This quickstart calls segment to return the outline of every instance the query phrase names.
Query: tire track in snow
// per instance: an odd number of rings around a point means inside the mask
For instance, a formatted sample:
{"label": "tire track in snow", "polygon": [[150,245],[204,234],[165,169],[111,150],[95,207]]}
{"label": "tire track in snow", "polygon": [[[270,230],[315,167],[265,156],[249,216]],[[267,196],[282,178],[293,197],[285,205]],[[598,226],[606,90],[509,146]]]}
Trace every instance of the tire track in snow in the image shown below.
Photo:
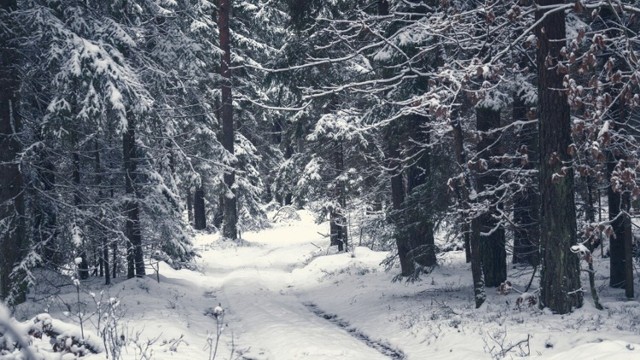
{"label": "tire track in snow", "polygon": [[229,311],[225,314],[225,321],[229,321],[237,332],[236,343],[237,354],[245,359],[260,360],[335,360],[339,359],[350,360],[378,360],[391,359],[387,355],[357,338],[347,329],[340,329],[309,311],[309,308],[300,302],[298,297],[281,291],[283,278],[287,276],[282,270],[262,271],[247,269],[237,271],[226,278],[218,297]]}
{"label": "tire track in snow", "polygon": [[364,343],[369,347],[374,349],[391,359],[398,360],[402,360],[406,358],[406,356],[401,350],[393,348],[391,345],[385,342],[373,339],[366,335],[346,321],[338,317],[337,315],[328,313],[320,309],[316,304],[310,302],[306,302],[302,304],[307,307],[311,312],[318,316],[347,331],[350,335]]}

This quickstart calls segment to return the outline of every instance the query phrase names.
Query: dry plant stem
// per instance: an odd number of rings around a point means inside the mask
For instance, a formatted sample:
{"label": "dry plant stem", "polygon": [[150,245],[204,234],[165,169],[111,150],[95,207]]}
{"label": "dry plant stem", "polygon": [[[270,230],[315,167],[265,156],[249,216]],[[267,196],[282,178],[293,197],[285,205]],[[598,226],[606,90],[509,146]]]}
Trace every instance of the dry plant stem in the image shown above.
{"label": "dry plant stem", "polygon": [[589,271],[588,270],[590,289],[591,293],[596,309],[600,310],[604,309],[599,300],[599,298],[595,284],[594,268],[593,265],[592,261],[588,261],[588,265]]}
{"label": "dry plant stem", "polygon": [[77,314],[79,322],[81,333],[81,338],[84,339],[83,316],[83,315],[80,308],[81,301],[80,296],[80,283],[78,279],[74,279],[75,284],[77,297]]}
{"label": "dry plant stem", "polygon": [[211,347],[209,360],[215,360],[217,353],[219,342],[223,328],[223,320],[224,316],[225,315],[221,314],[217,316],[216,317],[216,333],[215,346]]}

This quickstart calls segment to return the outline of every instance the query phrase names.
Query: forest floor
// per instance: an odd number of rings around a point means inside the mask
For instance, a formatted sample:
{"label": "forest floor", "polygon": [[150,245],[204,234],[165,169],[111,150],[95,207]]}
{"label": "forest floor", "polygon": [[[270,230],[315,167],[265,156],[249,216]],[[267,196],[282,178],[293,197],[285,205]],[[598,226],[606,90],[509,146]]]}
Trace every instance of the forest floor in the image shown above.
{"label": "forest floor", "polygon": [[[392,282],[399,269],[385,271],[381,263],[388,254],[359,246],[351,253],[334,253],[323,234],[328,224],[315,224],[310,214],[300,211],[301,219],[277,224],[262,232],[245,233],[241,242],[221,241],[217,235],[200,235],[195,239],[201,256],[198,260],[199,271],[175,270],[161,263],[158,283],[154,274],[142,279],[121,280],[105,290],[96,279],[82,283],[81,300],[87,314],[92,314],[92,293],[97,298],[116,297],[120,300],[118,325],[125,337],[122,355],[123,359],[210,359],[216,339],[216,322],[222,325],[215,359],[289,360],[294,359],[358,360],[393,359],[492,359],[528,357],[544,359],[640,359],[640,303],[624,300],[623,290],[607,288],[608,260],[596,255],[597,281],[605,310],[597,311],[587,295],[583,307],[567,315],[554,315],[535,306],[517,306],[518,292],[502,295],[489,288],[487,302],[479,310],[473,307],[470,270],[462,252],[450,252],[439,255],[440,265],[416,283]],[[69,286],[54,297],[20,306],[16,315],[27,319],[39,312],[49,311],[54,317],[72,323],[77,316],[69,315],[78,299],[74,288]],[[523,289],[529,281],[533,269],[517,267],[508,269],[514,288]],[[86,315],[83,325],[86,336],[99,340],[95,316]],[[219,303],[225,312],[216,320],[213,310]],[[85,357],[105,359],[103,354]],[[582,284],[588,284],[585,273]]]}

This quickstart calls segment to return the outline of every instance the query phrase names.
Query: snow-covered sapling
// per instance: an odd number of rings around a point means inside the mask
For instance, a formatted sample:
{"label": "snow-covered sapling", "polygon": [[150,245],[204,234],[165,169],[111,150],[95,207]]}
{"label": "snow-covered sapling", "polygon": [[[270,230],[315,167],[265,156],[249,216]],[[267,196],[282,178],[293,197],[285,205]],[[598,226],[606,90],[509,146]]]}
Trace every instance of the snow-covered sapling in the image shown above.
{"label": "snow-covered sapling", "polygon": [[210,333],[207,340],[210,350],[209,356],[209,360],[214,360],[216,357],[220,338],[225,325],[224,324],[224,310],[221,305],[221,302],[213,309],[212,314],[216,321],[216,325],[215,340],[214,335]]}
{"label": "snow-covered sapling", "polygon": [[580,259],[586,261],[588,265],[588,270],[583,270],[588,273],[589,277],[589,281],[591,293],[594,302],[594,306],[599,310],[603,310],[603,307],[600,303],[599,298],[595,284],[595,280],[594,275],[595,271],[593,265],[593,258],[590,251],[583,243],[578,244],[570,247],[571,252],[578,255]]}

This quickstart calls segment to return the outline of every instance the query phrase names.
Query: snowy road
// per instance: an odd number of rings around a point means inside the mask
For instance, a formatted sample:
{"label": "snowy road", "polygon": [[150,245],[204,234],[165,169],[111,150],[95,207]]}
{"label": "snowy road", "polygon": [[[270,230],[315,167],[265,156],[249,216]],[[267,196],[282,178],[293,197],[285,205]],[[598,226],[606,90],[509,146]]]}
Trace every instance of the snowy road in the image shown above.
{"label": "snowy road", "polygon": [[203,254],[205,274],[215,282],[220,282],[219,277],[223,276],[217,298],[226,310],[225,320],[234,334],[236,351],[242,355],[244,359],[275,360],[304,359],[327,359],[372,360],[389,358],[356,337],[345,329],[316,315],[305,305],[296,292],[291,270],[301,265],[316,248],[309,239],[319,238],[316,228],[290,226],[260,232],[260,239],[254,239],[248,234],[252,246],[238,247],[232,252],[228,251],[220,252],[210,251]]}
{"label": "snowy road", "polygon": [[364,359],[389,359],[374,349],[370,348],[344,330],[317,316],[304,306],[296,296],[273,291],[266,283],[273,285],[272,277],[286,278],[286,274],[279,272],[239,271],[227,279],[222,289],[223,299],[228,303],[230,314],[229,320],[234,328],[240,328],[239,342],[241,347],[248,348],[244,358],[253,359]]}

